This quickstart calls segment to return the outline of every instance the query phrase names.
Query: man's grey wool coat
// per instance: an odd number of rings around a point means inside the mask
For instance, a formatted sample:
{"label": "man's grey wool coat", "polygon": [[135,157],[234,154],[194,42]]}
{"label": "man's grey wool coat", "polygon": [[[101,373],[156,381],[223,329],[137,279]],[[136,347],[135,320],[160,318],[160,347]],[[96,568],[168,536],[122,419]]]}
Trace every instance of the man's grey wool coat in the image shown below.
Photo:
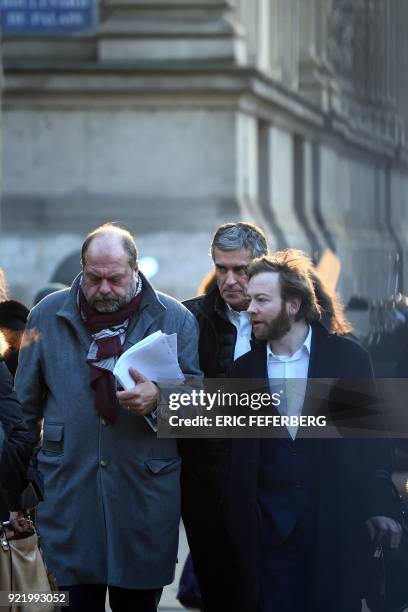
{"label": "man's grey wool coat", "polygon": [[[161,587],[173,580],[177,552],[180,511],[180,460],[175,439],[159,439],[145,419],[119,408],[116,421],[112,426],[97,414],[86,360],[91,338],[80,317],[77,305],[78,277],[71,288],[50,295],[37,305],[30,314],[16,378],[16,390],[23,407],[32,438],[38,442],[43,421],[43,440],[38,456],[38,468],[44,476],[44,501],[39,505],[38,524],[47,565],[61,586],[83,583],[99,583],[131,589],[149,589]],[[179,365],[186,375],[200,376],[197,354],[197,324],[190,312],[172,297],[156,292],[144,278],[143,297],[139,310],[130,321],[125,349],[159,329],[168,334],[177,333]]]}

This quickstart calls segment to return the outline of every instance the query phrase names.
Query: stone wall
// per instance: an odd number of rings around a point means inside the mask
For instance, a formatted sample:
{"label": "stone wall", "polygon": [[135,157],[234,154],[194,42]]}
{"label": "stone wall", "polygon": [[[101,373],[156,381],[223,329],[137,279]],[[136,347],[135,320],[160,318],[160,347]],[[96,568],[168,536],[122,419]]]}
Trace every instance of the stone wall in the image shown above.
{"label": "stone wall", "polygon": [[304,248],[317,259],[326,246],[335,250],[342,260],[340,287],[345,300],[355,293],[384,297],[393,291],[396,255],[399,263],[398,288],[407,288],[406,208],[407,154],[404,129],[408,120],[408,90],[405,77],[408,55],[405,28],[408,21],[408,4],[403,0],[194,0],[106,0],[100,3],[100,25],[94,34],[66,39],[8,38],[4,44],[7,88],[4,98],[4,186],[1,213],[0,258],[17,296],[29,301],[35,290],[49,280],[58,264],[78,249],[84,233],[101,221],[114,220],[127,225],[136,236],[143,255],[157,255],[160,268],[154,284],[180,298],[193,295],[202,276],[209,269],[208,242],[216,225],[227,220],[251,219],[267,228],[272,248],[295,246]]}

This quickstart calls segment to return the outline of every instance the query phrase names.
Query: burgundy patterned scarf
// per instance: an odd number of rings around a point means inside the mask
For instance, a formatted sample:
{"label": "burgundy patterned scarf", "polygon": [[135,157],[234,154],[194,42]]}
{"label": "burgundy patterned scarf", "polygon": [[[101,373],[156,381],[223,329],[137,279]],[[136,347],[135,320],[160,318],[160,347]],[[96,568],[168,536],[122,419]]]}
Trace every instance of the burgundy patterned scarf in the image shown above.
{"label": "burgundy patterned scarf", "polygon": [[89,305],[80,287],[79,292],[79,306],[83,323],[89,331],[93,339],[88,355],[87,362],[90,368],[90,383],[95,393],[95,405],[97,412],[104,416],[110,423],[114,423],[118,409],[118,404],[116,396],[116,388],[113,370],[115,364],[122,351],[122,346],[130,318],[138,311],[142,298],[141,284],[140,289],[129,303],[119,310],[109,313],[101,313]]}

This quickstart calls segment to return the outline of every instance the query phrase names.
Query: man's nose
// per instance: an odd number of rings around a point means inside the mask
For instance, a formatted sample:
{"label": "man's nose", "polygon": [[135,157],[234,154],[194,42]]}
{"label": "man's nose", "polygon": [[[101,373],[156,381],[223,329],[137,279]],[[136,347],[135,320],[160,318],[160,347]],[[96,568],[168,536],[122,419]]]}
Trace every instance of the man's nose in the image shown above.
{"label": "man's nose", "polygon": [[250,300],[249,303],[247,310],[247,313],[250,314],[254,314],[256,312],[256,308],[253,300]]}
{"label": "man's nose", "polygon": [[102,279],[100,283],[99,290],[100,293],[104,295],[109,294],[111,291],[110,286],[107,280],[106,279]]}
{"label": "man's nose", "polygon": [[225,283],[226,285],[231,286],[235,284],[236,282],[236,280],[235,275],[233,271],[228,271],[225,279]]}

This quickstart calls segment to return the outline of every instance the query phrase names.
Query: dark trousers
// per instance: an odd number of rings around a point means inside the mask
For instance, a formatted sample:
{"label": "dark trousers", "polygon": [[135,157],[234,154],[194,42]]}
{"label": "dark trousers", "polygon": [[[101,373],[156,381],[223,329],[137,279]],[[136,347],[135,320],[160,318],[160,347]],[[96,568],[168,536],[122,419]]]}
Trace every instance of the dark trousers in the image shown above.
{"label": "dark trousers", "polygon": [[76,585],[61,586],[59,591],[67,591],[69,594],[69,606],[63,608],[72,612],[105,612],[105,607],[106,593],[107,587],[109,592],[109,602],[112,612],[156,612],[161,595],[163,589],[141,590],[127,589],[99,584],[80,584]]}
{"label": "dark trousers", "polygon": [[235,596],[237,588],[237,577],[238,573],[236,562],[226,530],[225,526],[222,520],[209,515],[206,522],[190,522],[187,533],[194,569],[200,586],[204,607],[202,612],[234,612],[236,608]]}
{"label": "dark trousers", "polygon": [[[316,605],[315,590],[325,586],[319,584],[319,577],[316,573],[316,561],[315,538],[310,535],[308,536],[299,527],[295,527],[289,537],[281,544],[269,545],[267,537],[262,544],[261,569],[261,587],[259,612],[361,612],[361,600],[355,594],[352,588],[348,592],[349,585],[344,585],[340,596],[336,593],[329,594],[325,599],[325,603]],[[326,561],[330,564],[330,558]]]}
{"label": "dark trousers", "polygon": [[312,583],[311,578],[311,569],[314,565],[314,556],[313,545],[302,533],[299,529],[295,528],[291,534],[283,543],[276,545],[270,545],[267,538],[262,545],[261,568],[261,599],[260,612],[310,612],[307,603],[310,599],[309,589]]}

